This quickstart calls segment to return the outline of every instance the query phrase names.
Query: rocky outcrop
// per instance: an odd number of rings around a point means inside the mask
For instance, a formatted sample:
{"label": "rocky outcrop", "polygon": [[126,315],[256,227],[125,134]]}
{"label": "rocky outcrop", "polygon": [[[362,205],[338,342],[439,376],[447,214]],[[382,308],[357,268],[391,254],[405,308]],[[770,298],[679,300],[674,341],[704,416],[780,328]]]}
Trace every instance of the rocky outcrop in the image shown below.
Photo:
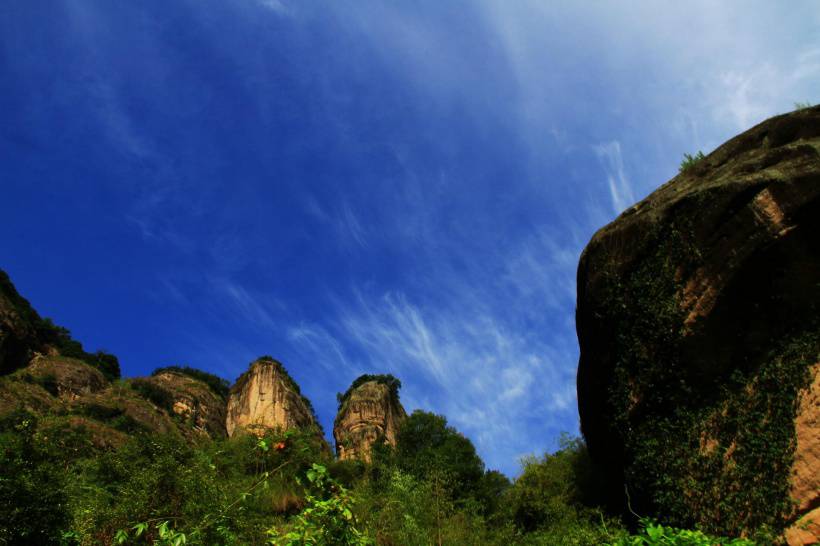
{"label": "rocky outcrop", "polygon": [[592,457],[608,470],[612,503],[625,503],[624,489],[630,492],[633,508],[641,514],[663,513],[670,522],[688,526],[697,523],[721,533],[750,532],[764,524],[780,529],[817,508],[817,406],[811,369],[820,355],[820,106],[769,119],[716,149],[596,233],[583,253],[578,270],[577,328],[581,351],[577,382],[581,426]]}
{"label": "rocky outcrop", "polygon": [[227,405],[226,429],[229,436],[234,435],[240,429],[258,433],[268,429],[279,429],[284,430],[300,428],[318,427],[312,408],[308,400],[301,395],[299,387],[290,377],[280,362],[268,357],[262,357],[251,364],[250,368],[240,377],[231,389]]}
{"label": "rocky outcrop", "polygon": [[73,401],[84,395],[95,393],[104,390],[110,383],[101,372],[82,361],[75,359],[58,355],[47,355],[36,354],[29,364],[25,369],[24,373],[32,377],[36,383],[43,385],[55,395]]}
{"label": "rocky outcrop", "polygon": [[38,337],[37,326],[41,319],[27,301],[19,295],[6,273],[0,269],[0,375],[11,372],[24,366],[29,362],[35,350],[41,349],[42,343]]}
{"label": "rocky outcrop", "polygon": [[333,433],[339,460],[356,459],[369,462],[371,457],[371,448],[375,442],[381,440],[395,447],[399,425],[408,416],[398,399],[397,389],[393,389],[388,383],[371,380],[357,385],[344,395],[334,425]]}
{"label": "rocky outcrop", "polygon": [[186,374],[169,371],[163,371],[146,378],[138,378],[131,380],[132,386],[178,419],[183,432],[215,438],[226,438],[226,400],[214,392],[203,382]]}

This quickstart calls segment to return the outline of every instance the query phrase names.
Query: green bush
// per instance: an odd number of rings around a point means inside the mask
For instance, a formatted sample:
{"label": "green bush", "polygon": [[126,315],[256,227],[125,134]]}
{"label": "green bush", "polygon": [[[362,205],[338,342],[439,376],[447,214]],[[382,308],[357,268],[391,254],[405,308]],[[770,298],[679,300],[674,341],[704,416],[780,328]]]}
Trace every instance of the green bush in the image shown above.
{"label": "green bush", "polygon": [[121,377],[121,372],[118,359],[115,355],[102,351],[91,353],[86,352],[80,342],[73,339],[69,330],[56,324],[49,318],[40,319],[37,315],[35,325],[38,337],[44,343],[56,347],[62,356],[79,359],[100,370],[109,381],[113,381]]}
{"label": "green bush", "polygon": [[[181,439],[171,436],[153,436],[141,435],[134,438],[117,450],[103,454],[79,467],[77,495],[73,506],[74,520],[73,530],[87,543],[99,542],[109,544],[113,543],[119,530],[132,528],[141,522],[173,521],[175,530],[190,530],[208,514],[218,513],[227,503],[226,490],[221,486],[217,474],[206,453],[188,445]],[[153,527],[147,530],[147,539],[159,539],[159,528]]]}
{"label": "green bush", "polygon": [[435,474],[446,476],[452,485],[452,492],[455,498],[462,499],[470,496],[484,474],[484,463],[477,454],[472,442],[450,426],[444,416],[417,410],[401,423],[396,438],[395,459],[397,467],[421,480],[426,480]]}
{"label": "green bush", "polygon": [[605,546],[712,546],[716,545],[729,546],[753,546],[756,544],[749,540],[740,538],[730,539],[723,537],[710,536],[698,530],[688,530],[671,527],[665,527],[651,520],[641,519],[642,531],[637,535],[622,537],[614,542],[609,543]]}
{"label": "green bush", "polygon": [[353,513],[354,499],[344,487],[330,477],[326,468],[318,464],[314,464],[306,473],[306,478],[309,485],[309,491],[306,496],[306,507],[288,525],[271,528],[268,532],[270,544],[278,546],[301,546],[305,545],[338,546],[365,546],[373,543],[357,527],[357,522]]}
{"label": "green bush", "polygon": [[34,376],[29,373],[24,373],[20,376],[25,382],[41,386],[45,390],[53,396],[57,396],[59,393],[58,384],[56,375],[52,373],[48,373],[41,375]]}
{"label": "green bush", "polygon": [[65,479],[63,469],[59,463],[59,456],[54,450],[48,439],[37,433],[37,418],[24,411],[16,411],[0,419],[0,544],[33,545],[60,544],[62,533],[69,523],[68,500],[65,490]]}
{"label": "green bush", "polygon": [[158,407],[165,410],[170,413],[173,413],[174,398],[171,392],[149,380],[141,378],[133,378],[129,383],[132,389],[145,399],[148,400]]}
{"label": "green bush", "polygon": [[683,173],[689,170],[696,165],[706,157],[702,152],[703,151],[698,151],[694,156],[687,153],[684,154],[684,158],[681,163],[679,167],[679,172]]}
{"label": "green bush", "polygon": [[546,526],[557,525],[568,519],[576,519],[588,514],[590,508],[595,508],[604,502],[599,492],[600,477],[587,452],[586,446],[581,439],[571,437],[565,434],[561,437],[559,450],[552,454],[546,454],[539,459],[533,456],[525,457],[522,461],[522,472],[508,492],[506,501],[516,525],[527,532],[538,530]]}

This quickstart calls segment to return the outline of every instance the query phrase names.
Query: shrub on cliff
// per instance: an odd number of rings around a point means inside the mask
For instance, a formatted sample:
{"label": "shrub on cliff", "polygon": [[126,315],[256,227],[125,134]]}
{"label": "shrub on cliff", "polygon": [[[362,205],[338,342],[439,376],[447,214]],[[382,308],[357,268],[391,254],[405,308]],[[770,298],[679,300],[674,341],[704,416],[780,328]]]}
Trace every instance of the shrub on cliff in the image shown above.
{"label": "shrub on cliff", "polygon": [[113,381],[122,376],[118,359],[115,355],[99,350],[93,353],[86,352],[80,342],[72,338],[69,330],[55,324],[50,318],[40,319],[38,316],[35,325],[39,340],[58,349],[61,355],[81,360],[100,370],[109,381]]}
{"label": "shrub on cliff", "polygon": [[694,156],[685,152],[684,157],[679,167],[679,172],[686,172],[697,164],[702,160],[705,159],[705,155],[699,150]]}
{"label": "shrub on cliff", "polygon": [[375,382],[387,386],[393,399],[397,402],[399,401],[399,392],[401,388],[401,381],[391,374],[364,374],[356,378],[348,389],[343,393],[337,393],[338,408],[340,411],[344,404],[349,398],[352,392],[360,386],[368,382]]}

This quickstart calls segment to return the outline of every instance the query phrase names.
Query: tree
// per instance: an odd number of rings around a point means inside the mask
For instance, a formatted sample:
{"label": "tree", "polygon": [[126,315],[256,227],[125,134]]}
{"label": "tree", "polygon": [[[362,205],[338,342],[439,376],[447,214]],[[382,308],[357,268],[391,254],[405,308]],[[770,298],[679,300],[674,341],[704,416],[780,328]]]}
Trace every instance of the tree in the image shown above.
{"label": "tree", "polygon": [[453,496],[457,499],[468,497],[484,474],[484,464],[478,455],[471,441],[447,424],[446,417],[416,409],[400,426],[397,434],[396,459],[399,468],[423,480],[445,476],[452,485]]}

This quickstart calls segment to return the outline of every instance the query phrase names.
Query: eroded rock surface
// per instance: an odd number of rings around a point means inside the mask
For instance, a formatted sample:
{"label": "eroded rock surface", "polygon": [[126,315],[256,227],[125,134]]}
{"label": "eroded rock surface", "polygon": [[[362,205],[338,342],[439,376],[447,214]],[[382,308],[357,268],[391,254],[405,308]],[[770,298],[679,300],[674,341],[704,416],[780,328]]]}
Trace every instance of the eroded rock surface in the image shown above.
{"label": "eroded rock surface", "polygon": [[55,355],[43,355],[37,354],[25,369],[25,374],[29,375],[37,382],[49,388],[53,394],[73,401],[84,395],[95,393],[104,390],[110,383],[101,372],[84,362],[76,359]]}
{"label": "eroded rock surface", "polygon": [[270,358],[263,358],[252,363],[249,369],[240,377],[232,388],[228,399],[226,425],[228,435],[232,436],[238,429],[245,429],[252,432],[261,431],[267,428],[278,428],[283,430],[318,426],[307,400],[302,397],[297,386],[289,376],[280,363]]}
{"label": "eroded rock surface", "polygon": [[811,367],[811,384],[801,395],[795,422],[796,438],[797,442],[791,482],[791,496],[796,502],[796,512],[798,519],[786,533],[790,545],[794,546],[799,545],[820,543],[820,362]]}
{"label": "eroded rock surface", "polygon": [[395,446],[398,427],[407,416],[403,407],[388,385],[374,381],[368,381],[353,389],[343,403],[334,422],[334,437],[339,460],[356,459],[370,462],[371,448],[377,440],[382,439],[389,444]]}
{"label": "eroded rock surface", "polygon": [[[820,356],[820,106],[769,119],[724,144],[596,233],[583,253],[578,270],[577,328],[581,351],[578,373],[578,396],[581,425],[592,456],[609,470],[611,501],[623,505],[627,486],[634,508],[641,513],[666,512],[680,525],[700,524],[725,533],[742,533],[764,524],[782,526],[817,507],[817,405],[809,369]],[[790,494],[797,503],[797,513],[791,509]]]}
{"label": "eroded rock surface", "polygon": [[138,380],[152,385],[157,389],[166,393],[167,397],[163,404],[169,413],[177,416],[180,421],[189,427],[181,427],[184,431],[190,428],[194,433],[208,436],[212,438],[226,437],[226,401],[215,393],[201,381],[182,373],[165,371],[149,377]]}

